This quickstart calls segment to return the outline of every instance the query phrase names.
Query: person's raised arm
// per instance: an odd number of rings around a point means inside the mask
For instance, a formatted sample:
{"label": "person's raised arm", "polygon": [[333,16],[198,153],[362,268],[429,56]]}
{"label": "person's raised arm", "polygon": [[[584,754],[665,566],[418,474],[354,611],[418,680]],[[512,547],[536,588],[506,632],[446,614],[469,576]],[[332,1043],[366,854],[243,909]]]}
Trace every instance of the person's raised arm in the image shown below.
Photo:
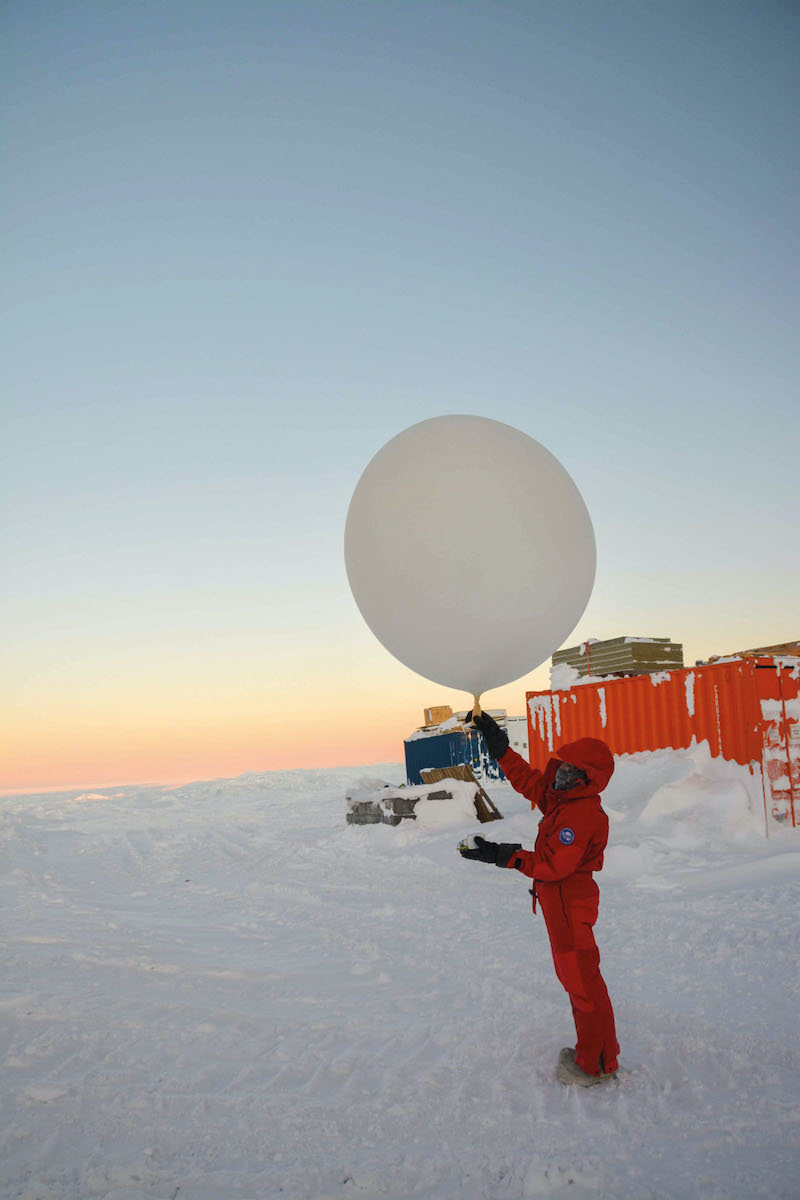
{"label": "person's raised arm", "polygon": [[532,807],[538,807],[544,812],[543,802],[545,790],[542,772],[530,766],[517,752],[510,749],[508,735],[491,716],[484,712],[474,717],[471,712],[466,717],[467,722],[471,721],[483,736],[489,753],[498,763],[507,779],[516,790],[530,801]]}
{"label": "person's raised arm", "polygon": [[513,788],[528,799],[532,807],[539,807],[541,811],[545,811],[545,789],[543,772],[530,766],[518,753],[513,750],[509,749],[498,762],[506,778]]}

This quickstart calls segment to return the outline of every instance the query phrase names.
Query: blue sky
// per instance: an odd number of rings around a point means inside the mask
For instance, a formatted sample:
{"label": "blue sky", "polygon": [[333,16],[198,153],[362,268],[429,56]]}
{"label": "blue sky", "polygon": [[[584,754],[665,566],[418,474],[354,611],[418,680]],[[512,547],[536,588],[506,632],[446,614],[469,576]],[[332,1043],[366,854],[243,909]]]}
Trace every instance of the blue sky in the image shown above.
{"label": "blue sky", "polygon": [[[548,446],[574,475],[595,520],[599,554],[598,585],[577,637],[656,633],[685,641],[688,659],[797,636],[798,266],[798,10],[789,4],[37,3],[4,6],[5,286],[2,552],[10,582],[0,603],[9,706],[29,764],[42,722],[67,742],[79,717],[90,775],[92,736],[123,742],[134,717],[147,759],[147,722],[180,724],[193,705],[251,714],[255,730],[336,691],[340,714],[383,703],[386,749],[441,691],[396,667],[363,626],[347,589],[340,542],[348,501],[362,468],[380,446],[406,425],[443,412],[473,412],[515,424]],[[342,715],[336,742],[343,763],[365,753]],[[521,712],[525,683],[499,698]],[[314,765],[295,744],[287,765]]]}

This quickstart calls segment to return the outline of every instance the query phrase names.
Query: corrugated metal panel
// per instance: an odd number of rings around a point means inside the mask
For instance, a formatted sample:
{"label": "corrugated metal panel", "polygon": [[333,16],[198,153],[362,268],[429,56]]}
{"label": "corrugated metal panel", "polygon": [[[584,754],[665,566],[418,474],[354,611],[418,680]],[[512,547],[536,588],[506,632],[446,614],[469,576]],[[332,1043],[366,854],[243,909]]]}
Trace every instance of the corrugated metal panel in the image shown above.
{"label": "corrugated metal panel", "polygon": [[488,754],[482,736],[476,732],[467,734],[458,731],[406,740],[405,745],[405,756],[408,785],[418,785],[422,783],[420,770],[453,766],[466,763],[471,766],[477,778],[492,779],[504,779],[504,775],[496,763]]}
{"label": "corrugated metal panel", "polygon": [[[761,700],[775,701],[788,698],[793,711],[799,694],[798,669],[787,670],[778,659],[747,659],[624,679],[607,679],[601,684],[585,684],[566,691],[528,692],[529,761],[542,768],[558,745],[582,737],[602,738],[614,754],[635,754],[641,750],[679,749],[696,742],[708,742],[713,755],[760,768],[765,730]],[[794,717],[781,725],[781,735],[787,747],[788,779],[794,780],[790,742],[798,729]]]}
{"label": "corrugated metal panel", "polygon": [[762,754],[765,804],[769,806],[769,816],[778,824],[800,825],[800,685],[798,660],[775,659],[775,670],[764,670],[765,660],[760,660],[754,671],[755,691],[760,713],[760,734],[762,738]]}

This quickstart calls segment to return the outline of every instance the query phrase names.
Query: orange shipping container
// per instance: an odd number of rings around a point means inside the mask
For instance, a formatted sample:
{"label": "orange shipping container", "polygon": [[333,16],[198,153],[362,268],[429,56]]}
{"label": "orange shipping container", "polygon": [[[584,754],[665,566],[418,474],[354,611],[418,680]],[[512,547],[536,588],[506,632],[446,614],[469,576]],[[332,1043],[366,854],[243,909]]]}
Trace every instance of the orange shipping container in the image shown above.
{"label": "orange shipping container", "polygon": [[616,755],[669,748],[680,749],[706,741],[713,756],[738,762],[762,777],[765,819],[796,826],[800,820],[800,659],[763,657],[722,662],[705,666],[580,685],[565,691],[527,692],[530,762],[541,769],[558,746],[585,736],[602,738]]}

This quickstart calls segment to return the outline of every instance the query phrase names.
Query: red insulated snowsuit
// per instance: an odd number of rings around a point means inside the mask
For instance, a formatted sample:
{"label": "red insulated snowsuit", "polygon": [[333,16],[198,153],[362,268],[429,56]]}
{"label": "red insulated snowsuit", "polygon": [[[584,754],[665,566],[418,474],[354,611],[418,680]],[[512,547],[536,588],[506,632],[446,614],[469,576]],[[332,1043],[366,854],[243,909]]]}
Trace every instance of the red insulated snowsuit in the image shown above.
{"label": "red insulated snowsuit", "polygon": [[[611,1003],[599,967],[600,957],[592,931],[598,914],[599,892],[592,873],[601,869],[608,836],[608,817],[602,809],[599,794],[607,785],[615,768],[612,754],[604,742],[590,737],[559,747],[543,772],[535,769],[510,748],[498,761],[511,785],[543,813],[534,850],[515,850],[506,865],[533,879],[533,909],[538,901],[547,926],[556,973],[570,998],[577,1034],[576,1063],[590,1075],[616,1070],[619,1051]],[[586,773],[590,782],[559,792],[551,789],[557,769],[561,762],[572,764]]]}

